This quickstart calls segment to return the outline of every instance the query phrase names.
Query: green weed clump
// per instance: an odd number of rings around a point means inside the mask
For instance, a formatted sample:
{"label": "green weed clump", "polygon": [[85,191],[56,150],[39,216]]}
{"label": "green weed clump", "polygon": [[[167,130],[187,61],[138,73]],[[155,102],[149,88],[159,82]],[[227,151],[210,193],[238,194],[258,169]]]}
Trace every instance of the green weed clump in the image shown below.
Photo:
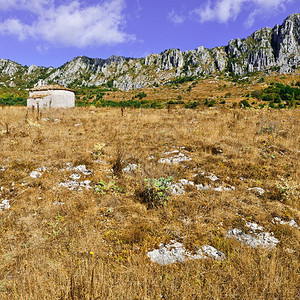
{"label": "green weed clump", "polygon": [[166,205],[168,199],[170,186],[173,180],[173,177],[170,177],[166,178],[162,177],[158,179],[154,178],[148,178],[144,180],[143,187],[141,190],[137,191],[137,195],[140,200],[140,202],[146,204],[148,209],[155,208],[159,207],[160,206]]}

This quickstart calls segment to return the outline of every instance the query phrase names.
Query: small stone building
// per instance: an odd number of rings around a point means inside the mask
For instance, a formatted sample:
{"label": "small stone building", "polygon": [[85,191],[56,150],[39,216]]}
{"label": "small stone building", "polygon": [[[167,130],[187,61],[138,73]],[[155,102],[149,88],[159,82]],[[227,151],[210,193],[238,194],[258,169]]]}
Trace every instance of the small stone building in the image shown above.
{"label": "small stone building", "polygon": [[29,97],[27,100],[27,107],[52,108],[69,108],[75,106],[75,94],[72,90],[57,84],[51,85],[45,85],[40,82],[39,81],[39,85],[29,90]]}

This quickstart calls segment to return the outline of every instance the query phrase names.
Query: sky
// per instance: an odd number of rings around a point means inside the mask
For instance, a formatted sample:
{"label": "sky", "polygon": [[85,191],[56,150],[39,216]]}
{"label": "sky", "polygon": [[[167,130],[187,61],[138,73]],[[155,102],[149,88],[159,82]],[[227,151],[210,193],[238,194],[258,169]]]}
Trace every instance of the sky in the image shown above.
{"label": "sky", "polygon": [[285,18],[292,13],[299,13],[299,0],[187,0],[183,1],[175,0],[0,0],[0,58],[13,60],[23,65],[34,65],[50,67],[58,67],[77,56],[83,55],[94,58],[107,58],[112,55],[138,58],[154,53],[160,53],[167,49],[177,48],[183,51],[194,49],[200,46],[208,48],[227,45],[230,39],[245,38],[258,29],[268,26],[272,28],[277,24],[282,24]]}

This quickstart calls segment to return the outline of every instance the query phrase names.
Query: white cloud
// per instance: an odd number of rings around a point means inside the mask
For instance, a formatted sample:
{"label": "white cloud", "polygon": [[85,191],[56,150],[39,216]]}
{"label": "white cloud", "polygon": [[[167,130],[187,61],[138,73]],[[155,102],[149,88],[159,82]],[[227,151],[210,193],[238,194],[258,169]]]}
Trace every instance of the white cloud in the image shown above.
{"label": "white cloud", "polygon": [[[13,18],[0,22],[0,33],[5,34],[15,35],[22,40],[29,38],[34,38],[54,45],[71,46],[82,48],[92,45],[106,45],[124,42],[135,39],[134,35],[130,35],[124,32],[125,18],[123,12],[125,5],[124,0],[108,0],[104,3],[87,6],[83,6],[79,1],[73,1],[68,4],[56,6],[53,1],[41,0],[13,0],[1,8],[7,10],[11,9],[25,11],[30,11],[30,13],[35,15],[34,21],[30,24],[23,23],[21,19]],[[3,0],[0,0],[0,8],[2,3],[7,3]]]}
{"label": "white cloud", "polygon": [[190,12],[190,15],[197,18],[200,22],[213,21],[217,21],[221,23],[225,23],[231,20],[235,20],[242,11],[248,12],[248,16],[245,22],[246,26],[252,26],[254,22],[256,16],[262,14],[271,14],[280,9],[284,9],[286,3],[292,2],[294,0],[217,0],[212,3],[211,1],[206,2],[205,4],[197,8]]}
{"label": "white cloud", "polygon": [[54,0],[0,0],[0,10],[9,10],[13,9],[22,10],[26,10],[34,12],[41,12],[44,8],[49,7],[54,5]]}
{"label": "white cloud", "polygon": [[28,34],[28,27],[24,26],[19,20],[15,19],[7,19],[7,20],[0,24],[0,34],[2,31],[2,33],[10,35],[17,35],[20,41],[21,40],[25,40]]}
{"label": "white cloud", "polygon": [[181,24],[185,21],[185,17],[181,15],[176,14],[175,10],[173,9],[168,15],[168,19],[175,24]]}

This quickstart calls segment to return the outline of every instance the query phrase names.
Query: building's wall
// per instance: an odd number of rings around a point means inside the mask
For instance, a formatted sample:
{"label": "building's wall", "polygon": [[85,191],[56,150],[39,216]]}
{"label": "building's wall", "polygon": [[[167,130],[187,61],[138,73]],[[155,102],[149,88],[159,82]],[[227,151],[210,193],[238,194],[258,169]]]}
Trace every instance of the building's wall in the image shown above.
{"label": "building's wall", "polygon": [[61,107],[63,108],[74,107],[75,105],[75,96],[74,92],[63,90],[53,90],[52,92],[51,90],[52,98],[52,107],[57,107],[57,108]]}
{"label": "building's wall", "polygon": [[33,107],[37,108],[38,105],[40,109],[41,108],[49,108],[51,105],[52,100],[52,96],[47,96],[43,98],[31,98],[27,99],[27,107]]}
{"label": "building's wall", "polygon": [[[32,107],[32,106],[36,107],[38,106],[41,108],[50,108],[48,107],[57,108],[65,108],[74,107],[75,105],[75,96],[74,92],[69,91],[65,90],[51,90],[49,91],[33,91],[29,93],[29,97],[27,100],[27,107]],[[44,96],[45,97],[40,97],[40,96]]]}

